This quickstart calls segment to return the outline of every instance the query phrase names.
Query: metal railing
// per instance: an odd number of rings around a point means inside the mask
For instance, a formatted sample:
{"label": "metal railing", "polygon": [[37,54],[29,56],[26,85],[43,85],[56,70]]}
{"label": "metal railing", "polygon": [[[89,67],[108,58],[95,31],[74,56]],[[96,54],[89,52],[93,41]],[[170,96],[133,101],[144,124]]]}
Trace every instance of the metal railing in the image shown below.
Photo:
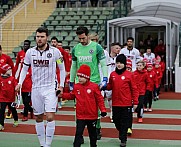
{"label": "metal railing", "polygon": [[[8,15],[3,19],[0,21],[0,41],[2,41],[3,37],[3,32],[2,34],[4,27],[4,26],[7,22],[11,20],[11,27],[10,27],[13,32],[15,26],[14,25],[14,19],[17,14],[22,10],[24,9],[24,15],[26,19],[27,15],[27,7],[30,2],[32,2],[32,0],[27,0],[22,2],[18,5],[18,6],[15,11],[14,11]],[[36,11],[36,0],[34,0],[34,8]],[[7,29],[7,26],[6,27]]]}
{"label": "metal railing", "polygon": [[[113,19],[124,17],[126,17],[131,9],[131,0],[120,0],[117,6],[115,6],[115,8],[113,12]],[[105,22],[105,28],[107,28],[107,21],[111,19],[106,19]],[[107,37],[105,37],[105,45],[107,45]],[[107,36],[107,29],[105,29],[105,36]]]}
{"label": "metal railing", "polygon": [[[19,44],[20,46],[20,43],[25,39],[23,38],[27,38],[27,35],[30,36],[32,35],[32,28],[36,29],[38,24],[20,23],[18,23],[14,24],[15,30],[10,29],[10,28],[12,24],[10,23],[6,23],[6,24],[3,28],[3,34],[4,36],[2,41],[1,44],[2,45],[4,49],[2,49],[6,52],[10,52],[9,51],[13,50],[13,48]],[[13,31],[14,33],[11,32]],[[7,38],[9,39],[6,39]]]}

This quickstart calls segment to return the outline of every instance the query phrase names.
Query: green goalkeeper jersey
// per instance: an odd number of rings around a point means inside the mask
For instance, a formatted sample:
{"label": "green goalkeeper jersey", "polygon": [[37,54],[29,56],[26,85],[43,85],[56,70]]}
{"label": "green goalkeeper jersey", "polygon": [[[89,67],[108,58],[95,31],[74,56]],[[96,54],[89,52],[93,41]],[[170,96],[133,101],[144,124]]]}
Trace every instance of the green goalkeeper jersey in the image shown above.
{"label": "green goalkeeper jersey", "polygon": [[[72,58],[73,62],[76,62],[76,70],[79,69],[82,64],[86,64],[87,65],[91,68],[91,72],[90,81],[99,84],[101,79],[100,80],[99,66],[98,68],[99,61],[105,59],[105,56],[103,48],[98,43],[91,41],[88,45],[84,46],[80,43],[75,46],[72,50]],[[77,83],[77,80],[76,81]]]}

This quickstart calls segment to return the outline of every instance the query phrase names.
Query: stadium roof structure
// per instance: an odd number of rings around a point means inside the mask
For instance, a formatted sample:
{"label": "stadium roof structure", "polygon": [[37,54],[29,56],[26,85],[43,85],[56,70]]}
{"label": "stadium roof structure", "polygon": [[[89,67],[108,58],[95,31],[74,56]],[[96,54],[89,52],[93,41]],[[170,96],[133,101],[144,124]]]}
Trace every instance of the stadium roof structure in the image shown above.
{"label": "stadium roof structure", "polygon": [[165,26],[167,22],[171,23],[171,20],[160,18],[145,16],[129,16],[131,17],[116,18],[118,19],[109,20],[108,22],[109,26],[116,26],[124,28],[136,28],[146,26]]}
{"label": "stadium roof structure", "polygon": [[151,2],[153,3],[149,3],[141,5],[134,7],[130,13],[129,12],[129,16],[149,16],[153,17],[162,18],[170,20],[174,22],[180,23],[181,19],[181,5],[179,3],[165,2]]}
{"label": "stadium roof structure", "polygon": [[[143,4],[133,7],[132,11],[129,13],[128,17],[119,18],[107,21],[107,49],[109,52],[110,43],[115,42],[119,42],[122,44],[126,41],[127,37],[131,36],[136,37],[136,28],[144,27],[149,26],[164,26],[165,28],[165,34],[166,56],[166,87],[168,87],[168,83],[169,81],[171,86],[172,82],[172,69],[173,69],[179,43],[179,31],[181,19],[181,4],[174,3],[170,2],[151,2],[153,3],[149,3]],[[171,73],[170,75],[167,73]]]}

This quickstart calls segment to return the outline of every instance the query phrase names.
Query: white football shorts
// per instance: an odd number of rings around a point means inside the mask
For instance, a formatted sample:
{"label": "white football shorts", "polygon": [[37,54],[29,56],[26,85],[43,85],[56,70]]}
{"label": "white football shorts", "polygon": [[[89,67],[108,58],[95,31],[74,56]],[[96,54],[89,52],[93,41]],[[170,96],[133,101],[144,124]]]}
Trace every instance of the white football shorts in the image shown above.
{"label": "white football shorts", "polygon": [[32,95],[31,95],[33,111],[34,111],[34,115],[39,115],[44,113],[45,112],[56,112],[57,101],[58,99],[56,96],[55,86],[49,86],[49,87],[33,88],[32,89]]}
{"label": "white football shorts", "polygon": [[108,91],[109,90],[105,90],[105,94],[107,99],[111,99],[112,97],[112,90]]}

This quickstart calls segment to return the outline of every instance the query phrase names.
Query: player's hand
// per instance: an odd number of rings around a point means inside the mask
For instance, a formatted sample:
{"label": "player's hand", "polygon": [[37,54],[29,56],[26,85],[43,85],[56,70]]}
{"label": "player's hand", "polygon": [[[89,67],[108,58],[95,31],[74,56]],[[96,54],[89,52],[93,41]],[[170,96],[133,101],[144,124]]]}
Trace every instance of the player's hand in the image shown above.
{"label": "player's hand", "polygon": [[15,91],[21,91],[19,90],[23,87],[21,86],[23,85],[19,84],[15,87]]}
{"label": "player's hand", "polygon": [[58,95],[60,98],[60,93],[62,96],[63,92],[63,87],[62,86],[58,86],[57,90],[56,91],[56,95],[58,93],[57,97]]}
{"label": "player's hand", "polygon": [[74,86],[74,84],[75,83],[71,82],[69,84],[69,90],[72,91]]}
{"label": "player's hand", "polygon": [[133,105],[133,108],[136,113],[136,109],[138,105]]}
{"label": "player's hand", "polygon": [[107,114],[107,112],[101,112],[100,116],[101,115],[103,117],[105,117]]}
{"label": "player's hand", "polygon": [[101,90],[105,90],[107,86],[108,78],[107,77],[103,77],[103,80],[100,84],[100,88]]}

